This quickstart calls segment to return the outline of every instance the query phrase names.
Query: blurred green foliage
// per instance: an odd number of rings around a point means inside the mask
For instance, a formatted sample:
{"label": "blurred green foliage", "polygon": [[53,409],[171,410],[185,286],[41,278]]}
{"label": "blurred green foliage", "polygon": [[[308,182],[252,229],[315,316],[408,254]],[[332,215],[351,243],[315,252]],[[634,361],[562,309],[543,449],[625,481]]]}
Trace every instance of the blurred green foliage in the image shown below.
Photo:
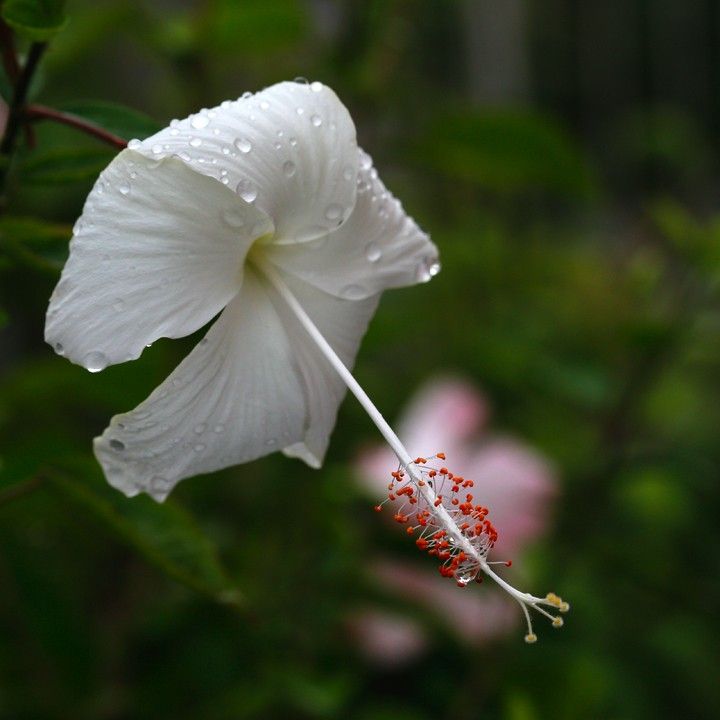
{"label": "blurred green foliage", "polygon": [[[472,378],[492,397],[499,427],[534,444],[556,464],[563,486],[548,539],[513,569],[524,585],[558,590],[574,607],[561,634],[539,625],[540,643],[528,648],[518,635],[481,647],[467,647],[422,607],[389,595],[366,578],[370,560],[389,550],[417,562],[412,544],[381,525],[355,484],[350,462],[376,435],[359,406],[343,404],[326,465],[319,473],[278,455],[183,484],[165,505],[125,498],[105,486],[90,447],[110,416],[140,402],[193,346],[193,339],[158,342],[137,361],[91,376],[51,352],[42,342],[45,309],[85,195],[113,150],[75,130],[45,121],[34,123],[33,143],[22,137],[7,184],[0,239],[0,719],[349,718],[363,720],[500,717],[509,720],[716,718],[720,712],[717,678],[720,588],[720,442],[720,214],[717,203],[717,130],[682,102],[658,107],[640,94],[586,135],[576,116],[537,89],[537,98],[488,106],[470,99],[471,66],[463,50],[466,3],[436,0],[207,2],[81,1],[63,2],[4,0],[1,17],[16,30],[23,57],[31,40],[52,39],[30,92],[32,100],[73,113],[124,138],[147,135],[177,116],[300,74],[329,83],[347,104],[384,180],[441,248],[444,271],[430,284],[387,294],[364,342],[355,374],[391,419],[425,378],[453,371]],[[357,652],[346,625],[351,612],[371,605],[410,613],[431,631],[431,647],[418,663],[392,669],[372,665]],[[524,5],[550,19],[561,3]],[[291,518],[276,516],[277,499],[296,510]]]}

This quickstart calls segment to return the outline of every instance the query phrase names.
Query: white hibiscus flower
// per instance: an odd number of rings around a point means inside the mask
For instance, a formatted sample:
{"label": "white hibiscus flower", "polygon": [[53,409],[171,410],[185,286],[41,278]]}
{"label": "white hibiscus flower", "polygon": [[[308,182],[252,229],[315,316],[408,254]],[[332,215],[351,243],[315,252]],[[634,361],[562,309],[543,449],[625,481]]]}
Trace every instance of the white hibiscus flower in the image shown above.
{"label": "white hibiscus flower", "polygon": [[[94,372],[139,356],[145,347],[161,337],[181,337],[194,332],[221,313],[206,335],[175,371],[138,408],[115,417],[95,443],[95,453],[110,483],[130,497],[144,491],[161,502],[181,479],[244,462],[278,450],[320,468],[340,404],[347,388],[357,397],[399,460],[394,491],[406,499],[412,512],[398,514],[421,543],[442,558],[441,572],[464,586],[484,572],[522,604],[528,621],[527,641],[534,642],[528,607],[549,616],[557,628],[563,623],[540,606],[566,611],[569,606],[553,593],[542,599],[515,589],[495,574],[487,557],[494,543],[495,528],[475,530],[488,510],[467,502],[448,511],[424,459],[413,459],[348,370],[383,290],[429,280],[439,269],[437,249],[380,181],[368,155],[357,147],[354,125],[345,107],[325,85],[285,82],[176,122],[145,141],[132,141],[102,173],[87,200],[70,245],[70,255],[49,305],[45,339],[62,355]],[[463,506],[478,522],[464,522]]]}

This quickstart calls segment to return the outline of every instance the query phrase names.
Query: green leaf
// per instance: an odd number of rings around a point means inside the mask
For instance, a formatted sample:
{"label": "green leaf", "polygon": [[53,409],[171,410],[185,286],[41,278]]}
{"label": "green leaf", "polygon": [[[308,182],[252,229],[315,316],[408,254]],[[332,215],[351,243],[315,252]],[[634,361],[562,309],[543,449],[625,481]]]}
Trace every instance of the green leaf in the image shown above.
{"label": "green leaf", "polygon": [[2,16],[6,23],[10,26],[19,34],[33,41],[46,41],[66,26],[67,19],[64,10],[65,0],[5,0],[2,6]]}
{"label": "green leaf", "polygon": [[31,217],[17,216],[0,217],[0,235],[6,236],[25,245],[42,248],[59,244],[67,244],[73,230],[68,224],[50,222]]}
{"label": "green leaf", "polygon": [[63,111],[80,117],[126,140],[136,138],[143,139],[162,129],[162,125],[148,116],[140,112],[122,105],[109,102],[86,100],[65,104],[59,108]]}
{"label": "green leaf", "polygon": [[85,181],[95,178],[114,156],[114,152],[103,149],[72,149],[51,150],[43,154],[34,155],[23,165],[22,172],[25,180],[30,183],[49,185],[78,181]]}
{"label": "green leaf", "polygon": [[420,156],[434,169],[454,178],[477,183],[493,191],[511,193],[531,190],[558,191],[576,196],[586,195],[594,188],[590,171],[580,150],[568,135],[552,121],[542,116],[525,112],[494,110],[469,114],[445,114],[433,124],[418,147]]}
{"label": "green leaf", "polygon": [[94,516],[132,546],[147,560],[164,573],[190,588],[223,603],[240,605],[241,595],[228,578],[218,559],[215,547],[200,530],[189,513],[171,501],[160,505],[146,496],[128,499],[96,477],[91,481],[81,479],[86,473],[77,473],[72,479],[58,473],[50,473],[47,479],[69,500]]}

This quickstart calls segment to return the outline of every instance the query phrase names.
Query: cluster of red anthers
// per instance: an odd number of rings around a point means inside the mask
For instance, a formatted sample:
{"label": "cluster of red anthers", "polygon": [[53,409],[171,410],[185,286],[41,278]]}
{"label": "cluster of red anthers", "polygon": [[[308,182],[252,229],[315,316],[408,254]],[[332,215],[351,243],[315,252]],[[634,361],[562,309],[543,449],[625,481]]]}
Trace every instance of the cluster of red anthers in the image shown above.
{"label": "cluster of red anthers", "polygon": [[[402,466],[392,472],[386,500],[374,507],[376,511],[380,512],[386,502],[393,501],[401,503],[393,517],[396,522],[406,526],[407,535],[416,535],[416,544],[419,549],[440,560],[439,571],[445,577],[454,578],[460,587],[464,587],[472,581],[482,582],[478,557],[485,558],[496,542],[499,534],[488,517],[489,510],[485,506],[475,503],[473,494],[469,491],[474,485],[473,481],[454,474],[444,466],[436,467],[447,458],[444,453],[440,452],[429,458],[419,457],[414,460],[412,472]],[[441,506],[446,511],[455,527],[456,534],[448,528],[448,521],[439,516]],[[469,553],[461,540],[466,540],[475,552],[475,557]]]}

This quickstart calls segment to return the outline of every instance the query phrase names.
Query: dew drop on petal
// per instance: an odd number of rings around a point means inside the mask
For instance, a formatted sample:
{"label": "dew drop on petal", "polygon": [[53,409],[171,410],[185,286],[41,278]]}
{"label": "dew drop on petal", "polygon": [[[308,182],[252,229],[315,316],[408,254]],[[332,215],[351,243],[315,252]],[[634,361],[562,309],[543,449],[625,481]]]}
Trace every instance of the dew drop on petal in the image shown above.
{"label": "dew drop on petal", "polygon": [[253,93],[249,91],[245,91],[241,96],[240,99],[242,100],[246,100],[252,97]]}
{"label": "dew drop on petal", "polygon": [[245,138],[237,138],[233,144],[241,153],[245,154],[249,153],[252,149],[252,145],[250,141]]}
{"label": "dew drop on petal", "polygon": [[364,298],[366,293],[364,288],[357,284],[351,284],[344,287],[341,291],[341,295],[344,299],[351,300],[359,300]]}
{"label": "dew drop on petal", "polygon": [[238,184],[236,188],[237,194],[244,200],[249,203],[254,202],[257,197],[257,190],[253,184],[249,179],[242,179]]}
{"label": "dew drop on petal", "polygon": [[298,76],[294,78],[294,82],[301,84],[308,85],[309,83],[308,79],[302,76]]}
{"label": "dew drop on petal", "polygon": [[305,111],[304,108],[300,107],[297,107],[296,110],[297,115],[301,116],[302,115],[303,115]]}
{"label": "dew drop on petal", "polygon": [[373,263],[377,262],[381,259],[382,255],[382,251],[379,245],[375,242],[370,242],[366,247],[366,257],[369,262]]}
{"label": "dew drop on petal", "polygon": [[129,184],[120,184],[118,187],[119,192],[123,195],[127,195],[129,194],[131,189]]}
{"label": "dew drop on petal", "polygon": [[113,438],[109,440],[109,446],[114,450],[120,452],[125,450],[125,444],[121,441]]}
{"label": "dew drop on petal", "polygon": [[314,92],[318,93],[322,91],[323,87],[322,83],[321,83],[317,81],[313,81],[310,86],[313,92]]}
{"label": "dew drop on petal", "polygon": [[245,222],[243,215],[239,212],[235,210],[226,210],[221,213],[221,218],[225,224],[232,228],[240,228],[244,226]]}
{"label": "dew drop on petal", "polygon": [[314,113],[311,117],[311,121],[312,125],[316,127],[320,127],[322,124],[322,119],[319,115],[315,114]]}
{"label": "dew drop on petal", "polygon": [[62,355],[64,352],[64,346],[59,342],[54,345],[54,349],[57,354]]}
{"label": "dew drop on petal", "polygon": [[92,351],[85,356],[83,360],[83,364],[88,371],[94,373],[103,370],[108,364],[108,360],[104,353],[97,351]]}
{"label": "dew drop on petal", "polygon": [[327,220],[334,221],[338,221],[342,219],[344,211],[344,209],[341,205],[337,204],[331,204],[327,206],[325,212],[325,216]]}
{"label": "dew drop on petal", "polygon": [[293,161],[287,160],[283,165],[283,171],[285,176],[289,178],[295,176],[297,167]]}
{"label": "dew drop on petal", "polygon": [[194,451],[198,452],[202,452],[205,448],[206,447],[205,444],[201,443],[197,443],[194,447]]}
{"label": "dew drop on petal", "polygon": [[290,137],[289,140],[290,145],[294,147],[296,146],[298,141],[297,140],[295,137]]}
{"label": "dew drop on petal", "polygon": [[193,128],[200,129],[205,128],[209,124],[210,120],[206,115],[196,114],[191,120],[191,124]]}
{"label": "dew drop on petal", "polygon": [[354,174],[354,170],[352,166],[348,165],[346,165],[343,170],[343,178],[347,181],[351,181],[353,178]]}
{"label": "dew drop on petal", "polygon": [[152,147],[152,151],[154,154],[158,154],[162,153],[163,149],[161,144],[154,144]]}
{"label": "dew drop on petal", "polygon": [[193,137],[195,138],[191,138],[189,142],[190,146],[197,148],[198,147],[202,145],[202,139],[197,137]]}
{"label": "dew drop on petal", "polygon": [[139,148],[142,144],[142,142],[138,139],[134,138],[129,141],[127,147],[130,149],[135,149]]}
{"label": "dew drop on petal", "polygon": [[264,110],[268,110],[270,106],[268,102],[266,101],[261,101],[260,106],[261,109]]}

